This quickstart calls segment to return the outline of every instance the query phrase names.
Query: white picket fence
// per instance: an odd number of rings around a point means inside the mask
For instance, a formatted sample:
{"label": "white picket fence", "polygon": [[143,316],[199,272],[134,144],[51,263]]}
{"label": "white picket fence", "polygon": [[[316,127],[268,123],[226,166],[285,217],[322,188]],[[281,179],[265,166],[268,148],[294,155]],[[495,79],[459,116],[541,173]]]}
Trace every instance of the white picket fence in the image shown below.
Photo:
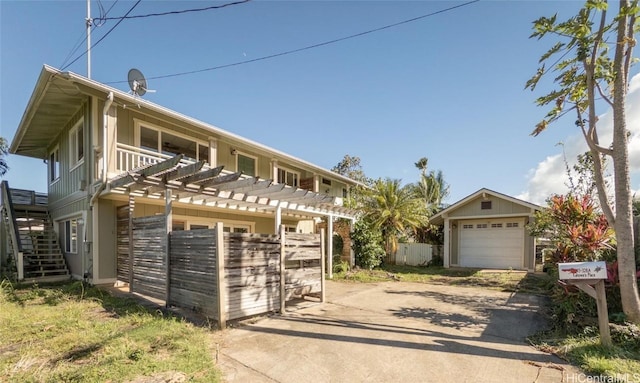
{"label": "white picket fence", "polygon": [[398,249],[396,253],[395,262],[398,266],[399,265],[426,266],[433,256],[433,246],[429,244],[417,243],[398,243]]}

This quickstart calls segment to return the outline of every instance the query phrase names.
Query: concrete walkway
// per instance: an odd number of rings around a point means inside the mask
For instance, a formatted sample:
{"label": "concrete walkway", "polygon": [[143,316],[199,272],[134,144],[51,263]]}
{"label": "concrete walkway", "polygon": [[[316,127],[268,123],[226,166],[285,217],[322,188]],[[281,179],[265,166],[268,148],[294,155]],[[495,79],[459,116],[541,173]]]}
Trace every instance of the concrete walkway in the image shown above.
{"label": "concrete walkway", "polygon": [[371,284],[355,284],[327,282],[327,303],[306,302],[288,309],[287,315],[264,318],[218,333],[218,362],[226,382],[422,382],[562,382],[578,375],[579,371],[551,355],[540,352],[527,344],[524,338],[542,328],[545,324],[538,312],[542,301],[536,296],[498,292],[487,289],[398,282]]}

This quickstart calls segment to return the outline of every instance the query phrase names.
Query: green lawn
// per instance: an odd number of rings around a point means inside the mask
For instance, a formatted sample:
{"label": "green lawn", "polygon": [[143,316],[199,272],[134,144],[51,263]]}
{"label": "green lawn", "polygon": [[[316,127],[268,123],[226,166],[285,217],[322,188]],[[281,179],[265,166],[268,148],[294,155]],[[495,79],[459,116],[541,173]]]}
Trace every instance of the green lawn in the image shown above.
{"label": "green lawn", "polygon": [[443,284],[466,286],[478,286],[505,291],[517,291],[538,294],[545,294],[550,281],[546,274],[533,274],[520,271],[493,271],[465,268],[423,267],[417,266],[383,265],[382,267],[372,270],[362,270],[334,273],[334,280],[348,282],[360,282],[364,283],[390,281],[396,281]]}
{"label": "green lawn", "polygon": [[5,281],[1,283],[0,298],[0,382],[125,382],[153,378],[158,381],[218,382],[220,375],[214,365],[210,333],[206,328],[197,327],[178,318],[158,312],[150,312],[130,298],[116,298],[96,287],[88,287],[79,282],[48,286],[14,286]]}

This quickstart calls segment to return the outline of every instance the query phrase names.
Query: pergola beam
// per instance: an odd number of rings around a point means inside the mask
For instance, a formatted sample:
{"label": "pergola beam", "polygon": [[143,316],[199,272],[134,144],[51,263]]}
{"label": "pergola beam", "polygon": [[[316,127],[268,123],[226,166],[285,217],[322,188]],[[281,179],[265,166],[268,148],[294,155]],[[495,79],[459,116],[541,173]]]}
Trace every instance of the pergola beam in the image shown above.
{"label": "pergola beam", "polygon": [[218,167],[199,172],[199,173],[189,176],[180,180],[183,184],[183,185],[200,183],[201,182],[210,180],[218,176],[223,170],[224,166],[218,166]]}

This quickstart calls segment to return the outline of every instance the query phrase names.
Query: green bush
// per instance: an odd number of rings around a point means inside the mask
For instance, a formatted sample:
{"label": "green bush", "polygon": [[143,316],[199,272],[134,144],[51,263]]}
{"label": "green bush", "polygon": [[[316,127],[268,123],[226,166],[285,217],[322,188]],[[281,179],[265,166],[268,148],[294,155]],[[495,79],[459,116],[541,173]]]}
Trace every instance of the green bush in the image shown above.
{"label": "green bush", "polygon": [[336,260],[334,258],[333,271],[335,273],[345,273],[349,271],[349,263],[343,260],[334,261]]}
{"label": "green bush", "polygon": [[368,269],[370,270],[380,265],[385,252],[382,243],[382,237],[380,231],[374,229],[364,220],[360,220],[355,223],[353,232],[351,233],[352,245],[355,255],[355,259],[356,265],[364,269]]}

